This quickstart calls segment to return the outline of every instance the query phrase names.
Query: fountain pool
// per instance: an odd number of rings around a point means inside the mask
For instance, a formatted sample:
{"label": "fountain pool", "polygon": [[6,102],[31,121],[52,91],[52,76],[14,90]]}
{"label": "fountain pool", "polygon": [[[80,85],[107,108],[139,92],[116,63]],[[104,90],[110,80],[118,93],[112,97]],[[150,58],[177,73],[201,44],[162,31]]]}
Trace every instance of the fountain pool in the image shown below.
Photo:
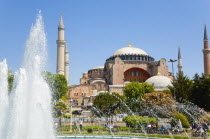
{"label": "fountain pool", "polygon": [[99,136],[95,135],[97,136],[87,136],[89,135],[84,136],[80,135],[82,136],[57,136],[57,139],[94,139],[92,138],[97,139],[159,139],[157,138],[148,137],[144,137],[130,136],[107,136],[109,135],[101,136],[97,135]]}

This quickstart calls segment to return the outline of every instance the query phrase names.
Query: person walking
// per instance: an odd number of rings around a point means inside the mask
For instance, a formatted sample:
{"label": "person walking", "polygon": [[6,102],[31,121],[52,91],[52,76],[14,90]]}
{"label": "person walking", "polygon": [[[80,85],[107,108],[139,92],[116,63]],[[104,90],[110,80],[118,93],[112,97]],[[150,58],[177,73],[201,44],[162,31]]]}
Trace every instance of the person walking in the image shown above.
{"label": "person walking", "polygon": [[77,121],[75,119],[74,124],[74,131],[78,130],[77,129]]}
{"label": "person walking", "polygon": [[82,130],[83,124],[82,118],[80,121],[80,130]]}

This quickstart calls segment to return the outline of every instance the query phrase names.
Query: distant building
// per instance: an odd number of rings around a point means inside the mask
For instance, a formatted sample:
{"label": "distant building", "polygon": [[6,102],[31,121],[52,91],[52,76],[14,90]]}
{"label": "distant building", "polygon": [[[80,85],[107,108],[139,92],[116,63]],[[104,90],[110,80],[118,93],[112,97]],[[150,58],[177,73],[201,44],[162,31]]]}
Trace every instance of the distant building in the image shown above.
{"label": "distant building", "polygon": [[144,82],[151,77],[159,73],[166,78],[170,76],[166,62],[166,59],[163,58],[156,62],[155,59],[146,53],[146,52],[139,48],[129,45],[126,47],[124,47],[118,50],[111,56],[106,60],[104,66],[100,66],[93,68],[82,74],[82,76],[80,79],[80,85],[69,86],[68,96],[72,99],[73,105],[78,106],[84,107],[87,105],[91,105],[93,100],[98,93],[106,92],[106,91],[118,93],[122,95],[124,86],[130,82],[137,81],[141,83]]}
{"label": "distant building", "polygon": [[[80,85],[75,85],[69,86],[68,97],[67,103],[71,101],[77,110],[81,110],[83,108],[87,108],[92,105],[92,102],[97,94],[100,93],[106,92],[106,91],[118,93],[122,95],[124,86],[129,83],[136,81],[141,83],[145,81],[154,76],[156,79],[156,76],[159,72],[162,76],[157,78],[172,80],[168,79],[171,78],[171,74],[168,71],[167,61],[163,58],[157,61],[143,50],[139,48],[134,47],[129,44],[128,46],[119,49],[105,61],[104,66],[99,66],[91,69],[83,73],[80,79]],[[58,28],[58,38],[57,43],[58,47],[57,58],[57,73],[65,75],[68,81],[69,70],[68,49],[66,42],[64,38],[64,25],[63,20],[61,15],[60,22]],[[180,71],[182,65],[179,64]],[[181,56],[179,51],[179,55],[181,59]]]}

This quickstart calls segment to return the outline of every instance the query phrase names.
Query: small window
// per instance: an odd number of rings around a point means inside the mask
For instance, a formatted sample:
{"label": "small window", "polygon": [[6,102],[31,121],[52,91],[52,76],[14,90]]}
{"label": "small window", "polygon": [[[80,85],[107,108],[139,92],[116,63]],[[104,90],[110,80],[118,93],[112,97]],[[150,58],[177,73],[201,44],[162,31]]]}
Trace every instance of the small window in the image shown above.
{"label": "small window", "polygon": [[132,72],[132,76],[134,76],[134,72]]}
{"label": "small window", "polygon": [[136,71],[134,71],[134,76],[138,76],[136,74]]}
{"label": "small window", "polygon": [[98,89],[101,90],[101,84],[98,84]]}

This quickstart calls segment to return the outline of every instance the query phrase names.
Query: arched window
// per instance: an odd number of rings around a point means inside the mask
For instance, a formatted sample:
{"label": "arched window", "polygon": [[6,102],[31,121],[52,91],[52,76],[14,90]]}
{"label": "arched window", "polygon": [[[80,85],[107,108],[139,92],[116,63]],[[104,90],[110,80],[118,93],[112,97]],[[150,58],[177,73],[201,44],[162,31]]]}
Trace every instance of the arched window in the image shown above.
{"label": "arched window", "polygon": [[98,89],[101,90],[101,87],[102,89],[100,82],[98,85]]}
{"label": "arched window", "polygon": [[134,76],[137,76],[135,69],[134,71]]}

